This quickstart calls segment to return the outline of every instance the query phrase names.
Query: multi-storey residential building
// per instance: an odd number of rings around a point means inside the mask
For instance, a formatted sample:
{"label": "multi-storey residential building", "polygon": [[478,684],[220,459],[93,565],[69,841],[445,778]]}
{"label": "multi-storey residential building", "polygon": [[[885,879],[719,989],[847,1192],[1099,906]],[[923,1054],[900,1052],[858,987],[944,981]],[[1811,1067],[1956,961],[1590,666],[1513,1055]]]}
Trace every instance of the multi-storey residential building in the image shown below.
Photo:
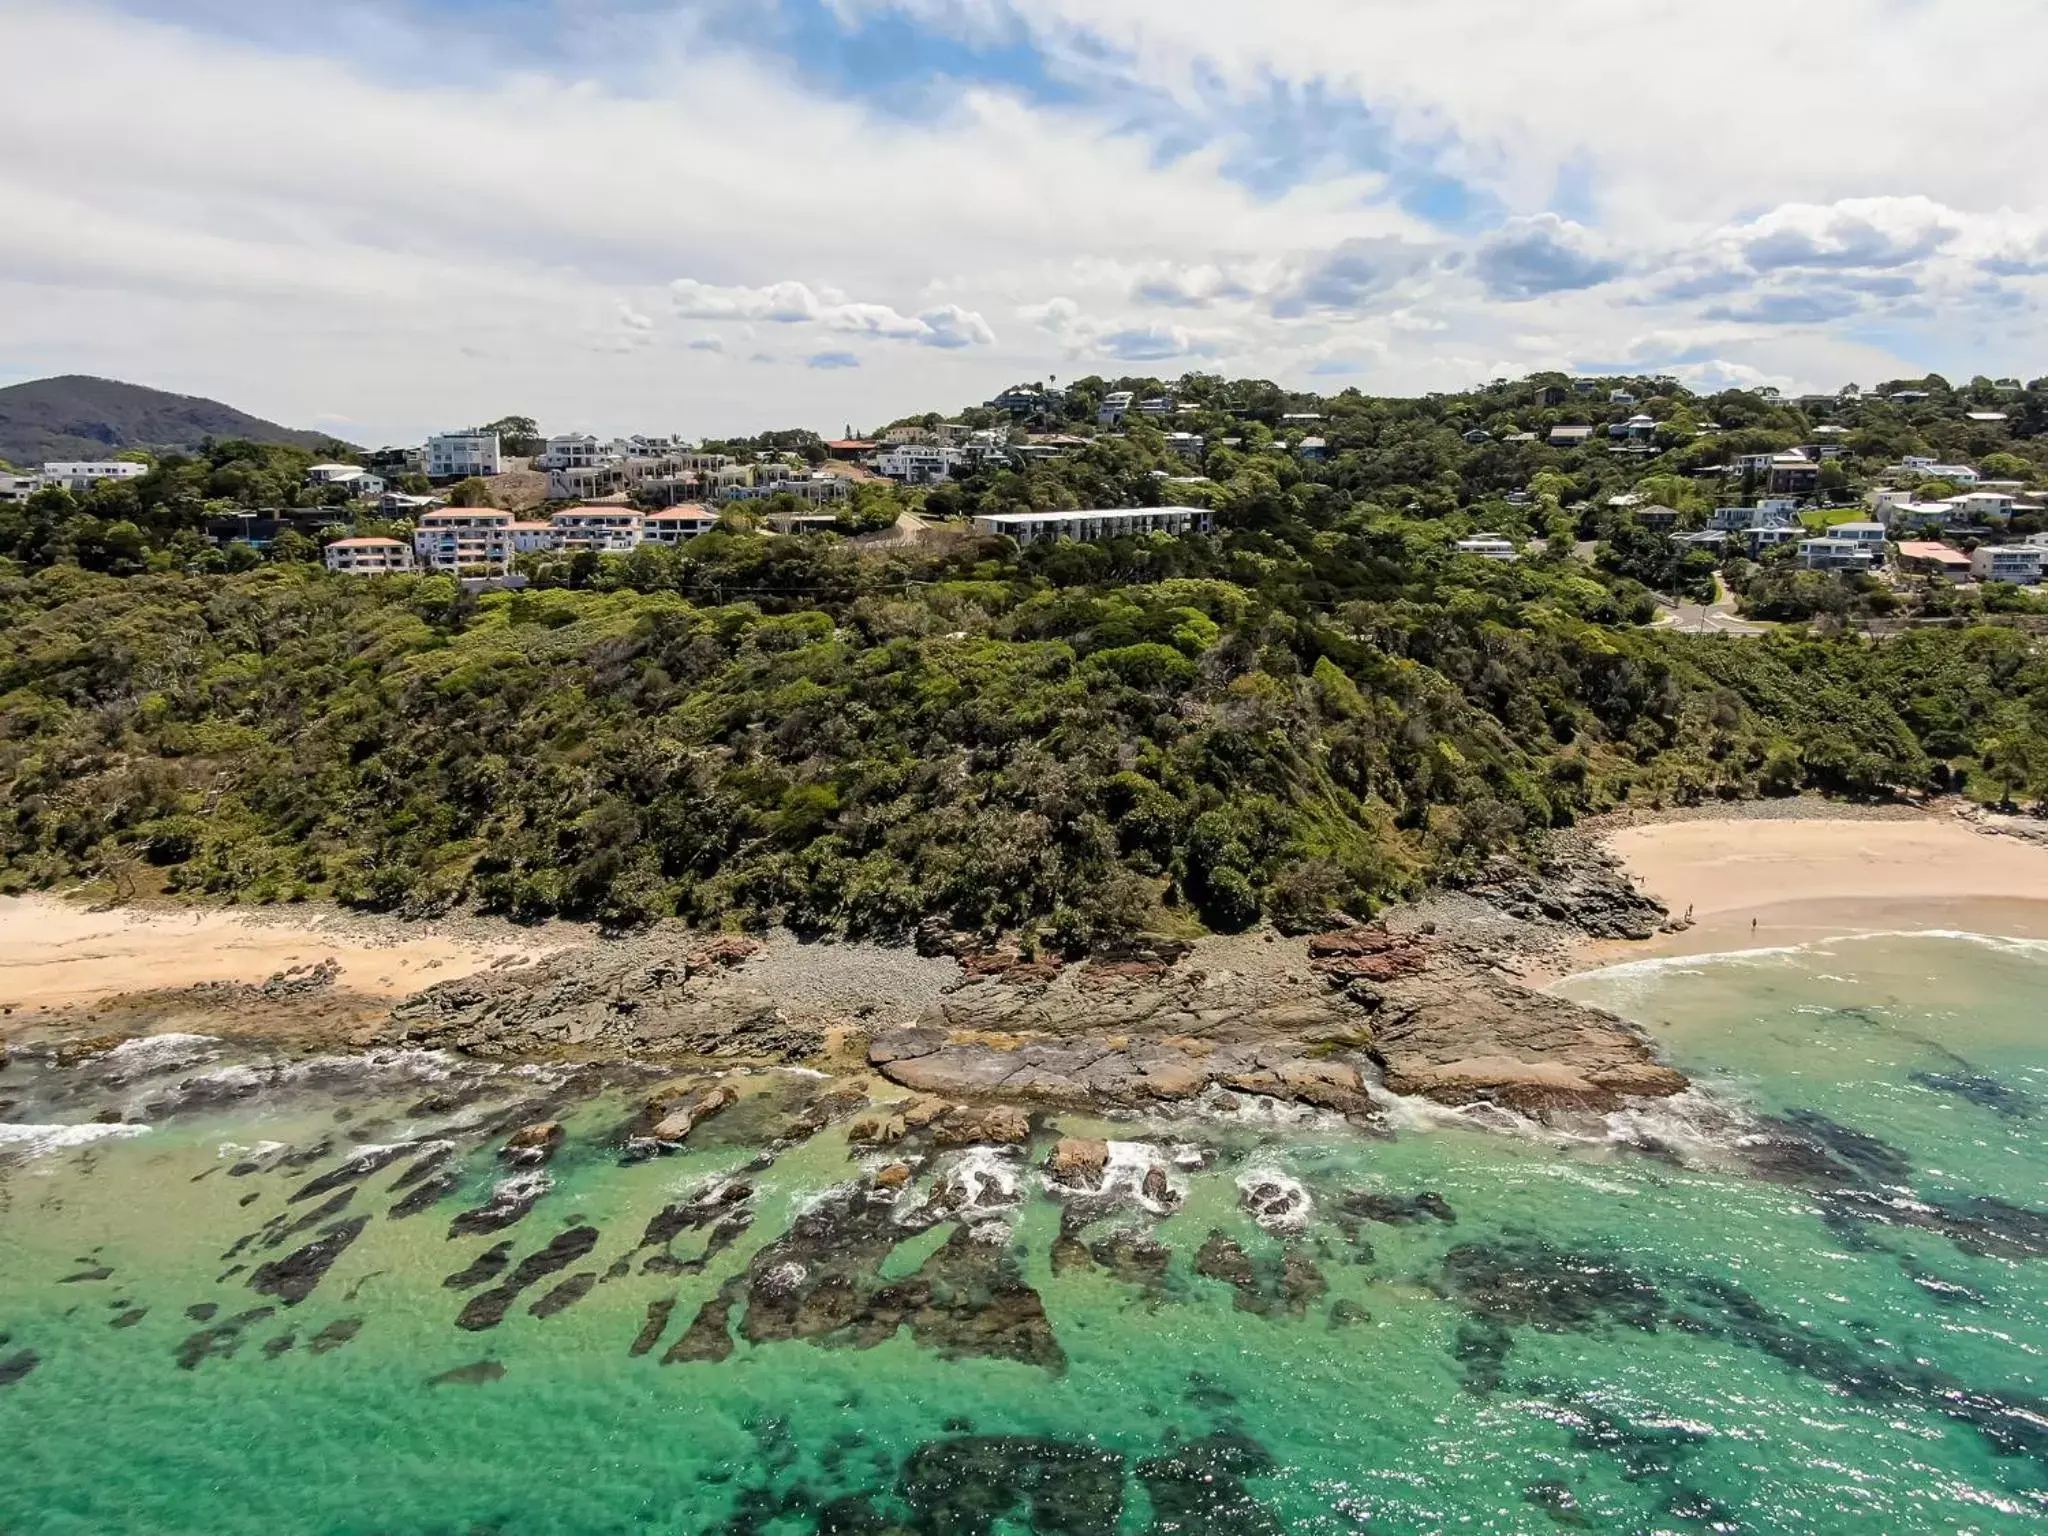
{"label": "multi-storey residential building", "polygon": [[386,487],[383,479],[359,466],[343,464],[322,464],[311,466],[307,472],[307,484],[317,487],[343,486],[351,497],[365,498],[383,496]]}
{"label": "multi-storey residential building", "polygon": [[47,462],[42,465],[40,478],[44,486],[59,486],[75,494],[82,494],[101,481],[137,479],[149,473],[151,466],[129,461],[115,460],[111,461],[79,461]]}
{"label": "multi-storey residential building", "polygon": [[1136,396],[1130,391],[1116,391],[1105,395],[1098,406],[1097,425],[1104,427],[1118,427],[1132,408]]}
{"label": "multi-storey residential building", "polygon": [[502,470],[500,439],[495,432],[472,431],[435,435],[426,442],[426,473],[429,478],[441,479],[496,476]]}
{"label": "multi-storey residential building", "polygon": [[2040,584],[2043,576],[2044,561],[2048,561],[2048,546],[2025,544],[2010,546],[1981,546],[1971,554],[1971,574],[1980,581],[1996,581],[2028,586]]}
{"label": "multi-storey residential building", "polygon": [[566,469],[588,467],[599,462],[604,450],[596,436],[588,434],[566,434],[548,438],[544,452],[535,459],[533,467],[545,470]]}
{"label": "multi-storey residential building", "polygon": [[416,526],[414,548],[421,567],[449,573],[478,567],[496,573],[507,569],[516,550],[512,532],[514,521],[512,513],[491,508],[451,508],[423,513]]}
{"label": "multi-storey residential building", "polygon": [[903,443],[890,448],[875,460],[876,471],[889,478],[913,485],[935,483],[950,478],[953,470],[965,461],[961,450],[920,443]]}
{"label": "multi-storey residential building", "polygon": [[589,550],[601,553],[631,552],[642,540],[643,514],[633,508],[621,505],[579,507],[556,512],[550,518],[555,548],[568,551]]}
{"label": "multi-storey residential building", "polygon": [[719,514],[707,506],[693,503],[647,514],[643,519],[642,534],[643,542],[671,545],[678,545],[718,527]]}
{"label": "multi-storey residential building", "polygon": [[1021,545],[1065,539],[1096,541],[1154,533],[1175,535],[1213,531],[1213,515],[1205,509],[1173,507],[994,514],[975,517],[974,524],[978,532],[1012,537]]}
{"label": "multi-storey residential building", "polygon": [[1869,570],[1875,565],[1881,544],[1875,547],[1861,540],[1829,537],[1803,539],[1799,545],[1800,564],[1808,570],[1853,571]]}
{"label": "multi-storey residential building", "polygon": [[413,571],[416,567],[414,550],[402,541],[386,538],[363,537],[341,539],[327,545],[324,551],[325,564],[330,571],[363,575]]}
{"label": "multi-storey residential building", "polygon": [[1456,541],[1454,548],[1457,553],[1498,561],[1511,562],[1520,559],[1520,551],[1512,540],[1498,535],[1480,535]]}
{"label": "multi-storey residential building", "polygon": [[42,488],[41,476],[0,473],[0,503],[18,502],[25,501]]}

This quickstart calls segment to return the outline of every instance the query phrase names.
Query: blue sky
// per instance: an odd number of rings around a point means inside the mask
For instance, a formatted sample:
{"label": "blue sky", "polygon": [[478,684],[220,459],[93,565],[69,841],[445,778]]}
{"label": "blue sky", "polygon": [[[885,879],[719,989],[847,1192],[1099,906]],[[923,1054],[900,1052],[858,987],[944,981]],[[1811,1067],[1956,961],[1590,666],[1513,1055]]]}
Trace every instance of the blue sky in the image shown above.
{"label": "blue sky", "polygon": [[[0,378],[85,370],[219,396],[266,414],[381,442],[518,409],[563,429],[721,432],[778,423],[842,426],[980,398],[1020,378],[1205,369],[1397,393],[1549,367],[1667,369],[1702,382],[1824,387],[1925,371],[2039,374],[2048,330],[2048,162],[2027,150],[2048,124],[2032,61],[2048,55],[2048,8],[2013,0],[1940,7],[1917,0],[1728,0],[1709,11],[1667,0],[1551,0],[1537,26],[1520,0],[1291,0],[1277,8],[1213,0],[398,0],[314,5],[308,0],[15,0],[0,13],[0,46],[10,58],[92,58],[93,70],[17,73],[0,102],[0,134],[31,149],[0,164],[0,308]],[[1899,111],[1901,83],[1966,80],[1926,110]]]}

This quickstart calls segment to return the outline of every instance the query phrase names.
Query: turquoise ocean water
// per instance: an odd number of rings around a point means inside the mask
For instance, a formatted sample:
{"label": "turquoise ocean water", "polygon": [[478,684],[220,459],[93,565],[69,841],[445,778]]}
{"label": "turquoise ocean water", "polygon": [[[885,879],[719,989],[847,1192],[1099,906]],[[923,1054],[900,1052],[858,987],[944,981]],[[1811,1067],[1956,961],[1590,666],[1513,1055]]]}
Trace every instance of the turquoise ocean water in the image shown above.
{"label": "turquoise ocean water", "polygon": [[[1048,1129],[1116,1138],[1122,1178],[1093,1202],[1049,1191],[1037,1163],[980,1152],[933,1153],[899,1193],[872,1185],[881,1158],[849,1156],[842,1121],[763,1160],[754,1138],[816,1084],[765,1077],[686,1154],[621,1165],[617,1137],[630,1089],[582,1097],[531,1211],[497,1231],[449,1235],[510,1174],[467,1129],[547,1087],[532,1073],[473,1080],[430,1059],[253,1066],[202,1040],[133,1047],[77,1068],[18,1053],[0,1082],[0,1532],[21,1536],[133,1533],[570,1536],[615,1532],[824,1533],[1654,1532],[2012,1532],[2048,1521],[2048,946],[1918,934],[1621,968],[1574,979],[1562,990],[1642,1020],[1701,1087],[1656,1111],[1546,1131],[1397,1104],[1392,1139],[1266,1113],[1110,1125],[1069,1116]],[[1293,1222],[1254,1223],[1240,1191],[1263,1185],[1293,1197]],[[1161,1216],[1137,1192],[1151,1165],[1171,1183]],[[83,1124],[118,1110],[152,1125],[139,1135]],[[947,1188],[977,1193],[970,1221],[948,1217]]]}

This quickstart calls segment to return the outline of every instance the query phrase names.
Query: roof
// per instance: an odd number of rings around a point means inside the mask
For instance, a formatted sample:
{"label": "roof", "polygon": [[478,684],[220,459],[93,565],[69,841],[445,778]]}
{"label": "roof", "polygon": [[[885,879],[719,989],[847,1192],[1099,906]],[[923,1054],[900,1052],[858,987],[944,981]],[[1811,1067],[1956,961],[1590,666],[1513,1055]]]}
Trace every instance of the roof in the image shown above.
{"label": "roof", "polygon": [[827,442],[825,446],[830,450],[858,450],[871,449],[881,445],[876,440],[855,439],[841,439]]}
{"label": "roof", "polygon": [[1968,556],[1941,543],[1929,541],[1903,541],[1898,546],[1902,558],[1912,560],[1930,560],[1945,564],[1966,565],[1970,562]]}
{"label": "roof", "polygon": [[408,547],[399,540],[381,537],[352,537],[333,541],[326,547],[333,548],[349,548],[388,547],[402,549]]}
{"label": "roof", "polygon": [[715,510],[702,504],[684,504],[646,514],[645,521],[678,520],[695,520],[719,515]]}
{"label": "roof", "polygon": [[2009,419],[2007,413],[1996,411],[1979,411],[1966,413],[1968,419],[1972,421],[1989,423],[2005,421]]}
{"label": "roof", "polygon": [[1207,509],[1183,507],[1134,507],[1128,508],[977,514],[977,520],[1009,522],[1042,523],[1079,520],[1103,517],[1130,517],[1161,514],[1204,515]]}
{"label": "roof", "polygon": [[339,463],[325,463],[309,466],[307,474],[329,473],[366,474],[370,472],[361,466]]}
{"label": "roof", "polygon": [[1590,436],[1594,429],[1593,425],[1559,425],[1551,427],[1550,432],[1551,437],[1568,436]]}

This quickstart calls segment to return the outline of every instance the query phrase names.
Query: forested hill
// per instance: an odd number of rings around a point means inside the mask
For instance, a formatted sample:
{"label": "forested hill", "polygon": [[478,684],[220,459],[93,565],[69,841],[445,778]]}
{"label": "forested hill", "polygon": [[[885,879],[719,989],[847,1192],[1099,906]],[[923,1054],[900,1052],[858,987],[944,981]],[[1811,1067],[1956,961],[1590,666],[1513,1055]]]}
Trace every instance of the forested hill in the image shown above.
{"label": "forested hill", "polygon": [[120,450],[193,450],[209,437],[317,449],[331,440],[329,434],[286,428],[212,400],[89,376],[71,375],[0,388],[0,458],[24,467],[54,460],[98,459]]}
{"label": "forested hill", "polygon": [[[768,534],[745,507],[684,546],[524,557],[530,590],[472,593],[451,577],[330,575],[311,536],[214,548],[198,531],[225,508],[265,506],[303,481],[302,453],[227,443],[75,500],[54,488],[0,514],[0,890],[96,879],[114,893],[162,888],[255,901],[324,897],[418,914],[465,902],[533,919],[557,913],[629,925],[665,915],[897,939],[931,919],[1079,950],[1142,933],[1310,924],[1526,854],[1534,834],[1626,801],[1659,805],[1817,790],[1865,798],[1956,789],[1990,800],[2048,795],[2048,662],[2027,630],[1992,622],[2040,605],[2016,588],[1951,594],[1942,623],[1879,644],[1824,620],[1743,639],[1654,628],[1654,594],[1701,575],[1633,510],[1651,497],[1696,520],[1715,497],[1749,493],[1714,466],[1811,437],[1832,416],[1846,451],[1828,462],[1847,497],[1902,454],[1969,456],[1991,477],[2041,484],[2048,384],[1907,390],[1919,399],[1798,403],[1738,392],[1700,399],[1659,380],[1628,381],[1657,426],[1645,453],[1547,444],[1550,419],[1625,420],[1639,409],[1542,379],[1423,401],[1304,397],[1195,379],[1178,386],[1195,407],[1167,425],[1208,438],[1198,464],[1154,422],[1087,438],[1092,380],[1070,392],[1059,457],[990,463],[936,489],[862,484],[837,533]],[[1208,506],[1214,533],[1021,547],[950,518],[1007,509],[1151,504],[1172,497]],[[874,545],[849,536],[918,509],[935,535]],[[1515,562],[1457,551],[1474,532],[1520,542]],[[738,455],[824,446],[788,433],[727,447]],[[1776,581],[1786,550],[1755,566],[1735,582]],[[1837,593],[1851,578],[1793,572]]]}

